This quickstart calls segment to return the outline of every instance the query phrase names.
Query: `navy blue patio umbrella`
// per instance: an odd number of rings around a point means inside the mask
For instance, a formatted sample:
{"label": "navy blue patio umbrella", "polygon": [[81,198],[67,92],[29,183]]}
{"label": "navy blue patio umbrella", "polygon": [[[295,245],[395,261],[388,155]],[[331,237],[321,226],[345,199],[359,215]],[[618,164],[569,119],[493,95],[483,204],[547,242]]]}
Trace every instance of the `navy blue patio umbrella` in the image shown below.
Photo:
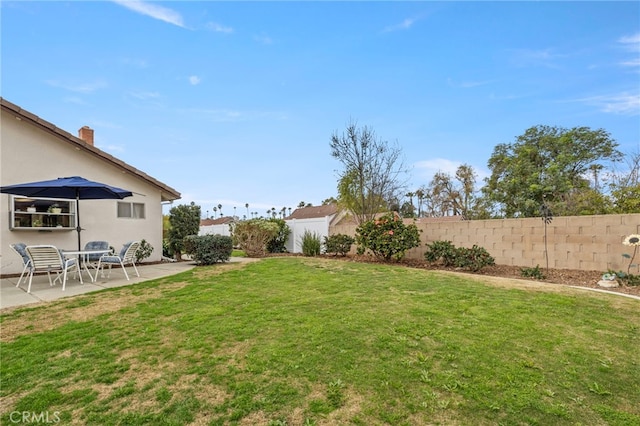
{"label": "navy blue patio umbrella", "polygon": [[74,176],[45,181],[31,182],[0,187],[0,193],[4,193],[34,198],[40,197],[47,198],[76,199],[76,227],[78,239],[78,250],[81,250],[81,228],[80,223],[79,200],[96,199],[123,199],[134,194],[130,191],[102,183],[88,180],[78,176]]}

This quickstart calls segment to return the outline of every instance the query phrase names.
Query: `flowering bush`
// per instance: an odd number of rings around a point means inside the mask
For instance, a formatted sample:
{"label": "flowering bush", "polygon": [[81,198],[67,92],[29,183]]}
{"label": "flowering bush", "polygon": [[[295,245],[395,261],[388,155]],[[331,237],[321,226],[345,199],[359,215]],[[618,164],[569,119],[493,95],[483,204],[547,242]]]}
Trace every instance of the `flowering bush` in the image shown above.
{"label": "flowering bush", "polygon": [[361,254],[369,250],[376,256],[385,260],[389,260],[392,258],[399,260],[403,258],[406,251],[412,248],[420,246],[420,232],[415,224],[405,225],[400,217],[394,214],[389,213],[377,219],[365,222],[356,229],[356,242],[358,245],[358,253]]}

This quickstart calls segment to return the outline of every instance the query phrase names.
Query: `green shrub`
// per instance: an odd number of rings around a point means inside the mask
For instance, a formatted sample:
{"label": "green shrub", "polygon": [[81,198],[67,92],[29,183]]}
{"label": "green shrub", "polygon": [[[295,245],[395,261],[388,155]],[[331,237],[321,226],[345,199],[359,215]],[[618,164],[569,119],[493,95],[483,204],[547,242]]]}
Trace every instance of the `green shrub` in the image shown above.
{"label": "green shrub", "polygon": [[442,262],[443,266],[447,267],[454,266],[455,264],[457,253],[456,248],[451,241],[435,241],[430,244],[426,244],[427,249],[424,254],[424,258],[431,263]]}
{"label": "green shrub", "polygon": [[522,268],[520,272],[521,272],[521,276],[528,278],[531,278],[541,280],[545,279],[545,275],[542,272],[539,267],[539,265],[535,265],[537,266],[533,268]]}
{"label": "green shrub", "polygon": [[140,263],[143,260],[151,256],[152,253],[154,249],[145,239],[141,239],[140,245],[135,254],[136,259],[136,263]]}
{"label": "green shrub", "polygon": [[324,238],[325,253],[344,256],[350,251],[352,246],[355,242],[354,238],[348,235],[342,234],[335,234]]}
{"label": "green shrub", "polygon": [[476,272],[487,266],[494,265],[496,260],[483,248],[473,244],[472,248],[467,248],[461,247],[456,249],[456,265],[454,266]]}
{"label": "green shrub", "polygon": [[640,286],[640,275],[633,274],[624,272],[625,271],[619,271],[617,272],[613,272],[616,276],[619,281],[624,285],[629,286]]}
{"label": "green shrub", "polygon": [[432,263],[441,262],[444,267],[456,267],[476,272],[486,266],[494,265],[496,260],[483,248],[473,244],[472,248],[456,247],[449,241],[436,241],[427,245],[427,250],[424,255],[425,259]]}
{"label": "green shrub", "polygon": [[169,240],[167,239],[163,239],[163,243],[162,247],[163,253],[162,251],[162,256],[169,258],[174,258],[174,252],[171,244]]}
{"label": "green shrub", "polygon": [[393,258],[398,261],[403,258],[406,251],[420,245],[420,232],[415,224],[405,225],[400,217],[394,214],[389,213],[377,219],[365,222],[356,228],[356,241],[358,244],[358,253],[363,254],[366,250],[370,250],[374,255],[387,261]]}
{"label": "green shrub", "polygon": [[287,224],[283,219],[271,218],[267,221],[274,223],[278,225],[278,233],[271,239],[267,243],[266,248],[269,253],[283,253],[287,252],[285,245],[291,230]]}
{"label": "green shrub", "polygon": [[316,256],[320,254],[322,245],[320,236],[317,233],[306,230],[302,236],[300,241],[302,252],[305,256]]}
{"label": "green shrub", "polygon": [[231,237],[220,235],[192,235],[185,237],[184,242],[185,252],[190,255],[195,262],[200,265],[210,265],[215,263],[228,261],[233,250],[233,242]]}
{"label": "green shrub", "polygon": [[233,226],[233,240],[235,245],[240,249],[245,251],[248,257],[263,257],[266,253],[266,249],[267,243],[278,235],[279,229],[279,225],[272,221],[261,218],[257,218],[249,220],[236,222]]}

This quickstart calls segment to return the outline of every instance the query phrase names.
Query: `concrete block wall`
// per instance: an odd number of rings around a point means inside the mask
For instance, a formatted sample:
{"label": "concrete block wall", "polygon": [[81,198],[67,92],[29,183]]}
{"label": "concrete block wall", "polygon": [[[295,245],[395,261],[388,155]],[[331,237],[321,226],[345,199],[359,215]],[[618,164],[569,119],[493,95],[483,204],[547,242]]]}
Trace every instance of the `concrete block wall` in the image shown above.
{"label": "concrete block wall", "polygon": [[[572,269],[606,271],[610,269],[626,271],[629,261],[622,254],[632,254],[633,248],[621,244],[625,237],[631,234],[640,234],[640,214],[625,214],[621,215],[607,215],[556,217],[546,226],[546,248],[550,267],[560,269]],[[427,223],[415,222],[421,232],[422,245],[407,252],[406,257],[410,259],[422,259],[428,243],[435,241],[447,240],[459,247],[472,247],[474,244],[484,248],[494,257],[497,264],[531,267],[546,267],[545,252],[545,224],[541,218],[525,218],[521,219],[500,219],[465,221],[431,221]],[[329,234],[345,234],[355,236],[356,225],[351,224],[339,224],[330,228]],[[414,220],[404,220],[406,224],[414,223]],[[635,274],[640,272],[636,267]]]}

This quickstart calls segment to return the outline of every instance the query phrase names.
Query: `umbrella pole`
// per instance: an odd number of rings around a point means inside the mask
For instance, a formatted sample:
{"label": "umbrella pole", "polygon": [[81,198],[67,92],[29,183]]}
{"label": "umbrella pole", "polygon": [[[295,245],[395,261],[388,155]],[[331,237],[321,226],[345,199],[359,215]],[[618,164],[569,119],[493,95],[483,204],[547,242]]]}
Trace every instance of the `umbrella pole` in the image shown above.
{"label": "umbrella pole", "polygon": [[81,249],[81,228],[80,224],[79,203],[79,195],[77,195],[76,200],[76,220],[77,228],[76,226],[77,233],[77,237],[78,251],[82,250]]}

